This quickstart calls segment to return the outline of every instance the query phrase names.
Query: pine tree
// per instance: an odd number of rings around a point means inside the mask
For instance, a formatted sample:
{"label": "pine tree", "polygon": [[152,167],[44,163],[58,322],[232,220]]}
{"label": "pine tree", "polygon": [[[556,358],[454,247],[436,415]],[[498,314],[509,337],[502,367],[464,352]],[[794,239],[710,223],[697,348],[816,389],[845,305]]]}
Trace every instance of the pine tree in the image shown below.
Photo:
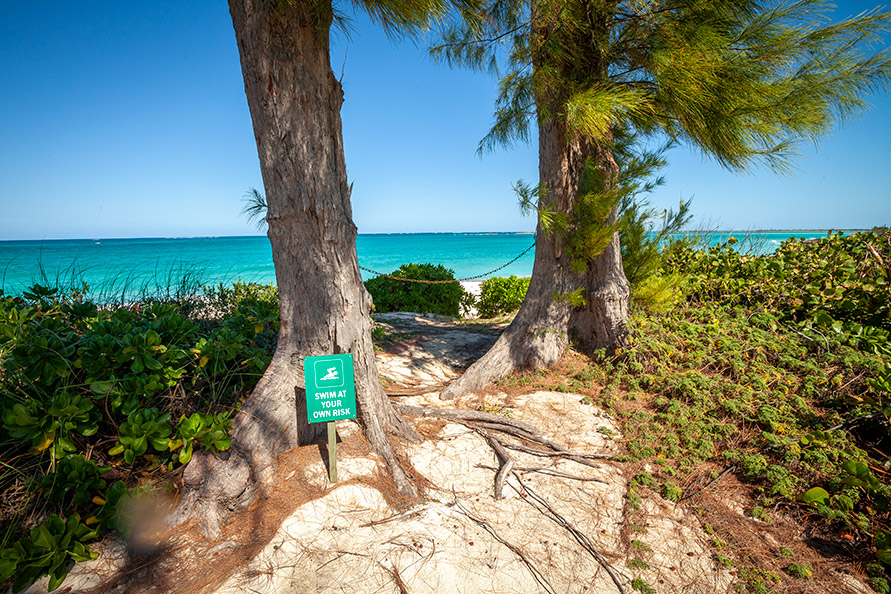
{"label": "pine tree", "polygon": [[780,172],[787,171],[801,142],[815,141],[864,108],[866,93],[888,88],[891,64],[887,50],[876,50],[889,27],[891,13],[872,11],[836,22],[829,21],[830,5],[818,1],[764,2],[745,0],[630,0],[621,2],[597,0],[491,0],[448,29],[433,55],[452,64],[493,71],[501,75],[494,124],[480,145],[482,150],[529,139],[532,125],[538,125],[540,185],[524,191],[537,197],[539,216],[535,261],[528,295],[516,318],[490,351],[442,393],[445,399],[481,387],[519,367],[553,366],[572,337],[584,351],[615,350],[625,344],[629,294],[615,228],[619,173],[614,147],[616,138],[665,139],[691,145],[724,167],[739,171],[761,162]]}
{"label": "pine tree", "polygon": [[[340,110],[344,99],[341,85],[330,66],[329,34],[333,25],[345,22],[331,0],[229,0],[264,183],[268,229],[280,299],[281,327],[274,359],[233,423],[232,446],[225,461],[208,455],[196,456],[184,472],[184,491],[174,521],[198,516],[209,533],[215,532],[229,509],[244,508],[271,479],[270,466],[281,452],[319,440],[324,424],[307,424],[303,356],[350,353],[354,358],[358,416],[368,441],[387,466],[399,491],[406,496],[417,493],[395,458],[387,433],[417,440],[414,430],[390,405],[378,376],[371,339],[371,299],[362,283],[356,253],[356,228],[353,222],[344,156]],[[443,0],[365,0],[353,3],[392,35],[411,34],[426,30],[430,22],[450,6]]]}

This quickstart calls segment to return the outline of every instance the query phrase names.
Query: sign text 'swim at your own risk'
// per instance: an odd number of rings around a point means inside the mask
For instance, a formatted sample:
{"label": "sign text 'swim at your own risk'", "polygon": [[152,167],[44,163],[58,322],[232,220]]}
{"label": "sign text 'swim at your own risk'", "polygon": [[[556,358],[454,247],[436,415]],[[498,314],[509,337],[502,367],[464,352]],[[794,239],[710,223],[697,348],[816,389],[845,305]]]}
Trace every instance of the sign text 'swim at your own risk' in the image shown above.
{"label": "sign text 'swim at your own risk'", "polygon": [[304,358],[304,374],[306,389],[308,423],[329,422],[344,419],[356,418],[356,406],[353,358],[351,354],[337,355],[310,356]]}

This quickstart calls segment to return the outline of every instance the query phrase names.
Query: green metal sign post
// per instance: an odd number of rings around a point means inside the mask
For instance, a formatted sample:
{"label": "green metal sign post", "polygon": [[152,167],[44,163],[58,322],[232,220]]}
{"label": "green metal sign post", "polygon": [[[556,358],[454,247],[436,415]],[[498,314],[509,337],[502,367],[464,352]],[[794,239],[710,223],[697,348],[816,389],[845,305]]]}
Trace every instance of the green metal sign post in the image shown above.
{"label": "green metal sign post", "polygon": [[351,354],[310,356],[304,358],[304,375],[306,390],[308,423],[327,422],[329,462],[329,479],[332,483],[337,482],[336,453],[336,420],[357,418],[353,358]]}

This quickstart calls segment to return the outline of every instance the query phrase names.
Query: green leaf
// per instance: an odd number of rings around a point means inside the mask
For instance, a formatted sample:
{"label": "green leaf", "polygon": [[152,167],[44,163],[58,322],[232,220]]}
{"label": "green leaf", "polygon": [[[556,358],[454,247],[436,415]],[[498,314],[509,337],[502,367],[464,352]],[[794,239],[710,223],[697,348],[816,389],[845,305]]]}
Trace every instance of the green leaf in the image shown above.
{"label": "green leaf", "polygon": [[193,445],[190,441],[187,446],[182,449],[179,454],[179,460],[181,464],[186,464],[191,460],[193,449]]}
{"label": "green leaf", "polygon": [[54,539],[46,525],[42,524],[34,529],[31,534],[32,540],[35,544],[46,549],[52,549],[54,546]]}
{"label": "green leaf", "polygon": [[164,451],[168,449],[169,442],[170,440],[165,437],[163,438],[152,438],[151,441],[153,448],[157,451]]}
{"label": "green leaf", "polygon": [[853,509],[853,501],[850,497],[843,495],[837,495],[832,497],[831,504],[836,508],[843,511],[847,512],[851,512]]}
{"label": "green leaf", "polygon": [[14,549],[9,549],[2,551],[5,557],[0,557],[0,582],[7,580],[16,572],[19,559],[11,554],[7,557],[5,554],[9,551],[10,553],[14,553]]}
{"label": "green leaf", "polygon": [[[60,563],[57,567],[53,568],[50,573],[50,577],[48,585],[48,591],[51,592],[57,589],[63,582],[68,572],[67,566],[63,563]],[[60,561],[64,561],[64,557],[62,557]]]}
{"label": "green leaf", "polygon": [[141,455],[145,453],[148,447],[148,443],[146,435],[140,435],[134,439],[132,446],[132,451],[137,455]]}
{"label": "green leaf", "polygon": [[820,487],[814,487],[798,496],[799,501],[808,505],[818,503],[823,503],[829,499],[829,493],[824,489]]}
{"label": "green leaf", "polygon": [[867,465],[859,462],[849,460],[842,463],[842,467],[845,471],[863,481],[868,481],[871,476],[872,476]]}
{"label": "green leaf", "polygon": [[865,489],[867,488],[868,484],[866,481],[861,480],[854,477],[849,476],[841,479],[840,482],[845,485],[857,487]]}
{"label": "green leaf", "polygon": [[90,383],[90,388],[93,393],[101,396],[105,396],[106,394],[110,393],[112,389],[116,382],[116,380],[108,380],[104,381],[97,381]]}

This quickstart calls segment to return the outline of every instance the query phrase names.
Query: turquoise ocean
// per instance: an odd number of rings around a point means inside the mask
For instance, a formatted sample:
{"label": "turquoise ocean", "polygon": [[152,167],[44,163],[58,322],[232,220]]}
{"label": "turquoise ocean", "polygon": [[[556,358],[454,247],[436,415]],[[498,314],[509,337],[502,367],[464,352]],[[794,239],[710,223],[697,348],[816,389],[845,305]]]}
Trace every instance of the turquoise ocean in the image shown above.
{"label": "turquoise ocean", "polygon": [[[94,295],[127,300],[143,294],[157,295],[199,285],[229,284],[239,279],[271,284],[275,279],[269,242],[265,236],[240,237],[45,240],[39,241],[0,241],[0,287],[7,294],[16,294],[36,283],[53,286],[78,287],[86,283]],[[453,270],[457,278],[517,275],[531,276],[534,248],[493,275],[492,271],[511,261],[535,243],[532,233],[431,233],[427,234],[360,234],[356,240],[360,266],[379,272],[388,273],[408,262],[441,264]],[[748,239],[740,243],[755,253],[769,253],[790,237],[815,238],[825,236],[827,231],[721,233],[709,235],[709,243],[721,243],[731,234]],[[363,279],[374,275],[363,269]]]}

